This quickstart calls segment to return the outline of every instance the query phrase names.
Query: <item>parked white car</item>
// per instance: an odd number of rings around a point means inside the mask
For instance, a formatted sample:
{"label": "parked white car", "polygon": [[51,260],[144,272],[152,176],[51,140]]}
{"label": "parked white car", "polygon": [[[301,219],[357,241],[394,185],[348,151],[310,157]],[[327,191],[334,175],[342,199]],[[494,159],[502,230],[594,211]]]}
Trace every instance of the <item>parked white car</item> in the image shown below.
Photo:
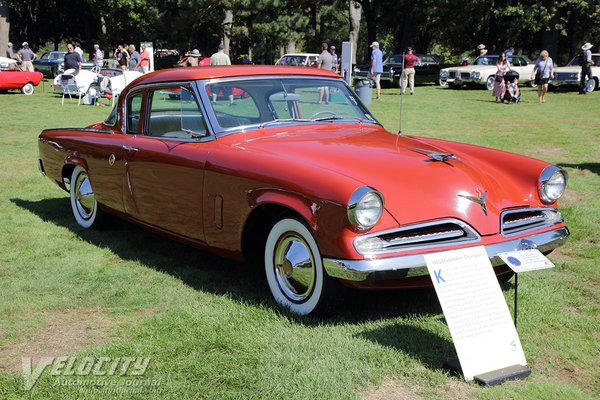
{"label": "parked white car", "polygon": [[[577,88],[579,87],[581,74],[581,67],[579,64],[579,57],[576,56],[565,66],[555,68],[555,78],[549,82],[551,87],[560,87],[569,86]],[[592,67],[592,80],[588,81],[586,85],[586,91],[589,92],[600,89],[600,53],[592,53],[592,59],[594,63]]]}
{"label": "parked white car", "polygon": [[[497,68],[498,55],[478,56],[473,63],[466,66],[458,66],[447,68],[440,70],[440,85],[453,88],[463,85],[479,85],[484,87],[489,90],[493,90],[494,78]],[[507,56],[511,69],[519,73],[519,84],[530,84],[531,80],[531,76],[534,68],[534,63],[524,56],[518,55]]]}
{"label": "parked white car", "polygon": [[292,53],[283,55],[275,64],[276,65],[299,66],[316,67],[318,64],[318,60],[319,54],[313,53]]}
{"label": "parked white car", "polygon": [[114,95],[118,94],[130,83],[143,74],[137,71],[124,71],[120,69],[102,68],[104,69],[81,70],[75,75],[75,70],[70,69],[59,75],[54,80],[52,86],[55,92],[61,94],[65,93],[76,96],[89,94],[98,97],[104,92],[109,91]]}

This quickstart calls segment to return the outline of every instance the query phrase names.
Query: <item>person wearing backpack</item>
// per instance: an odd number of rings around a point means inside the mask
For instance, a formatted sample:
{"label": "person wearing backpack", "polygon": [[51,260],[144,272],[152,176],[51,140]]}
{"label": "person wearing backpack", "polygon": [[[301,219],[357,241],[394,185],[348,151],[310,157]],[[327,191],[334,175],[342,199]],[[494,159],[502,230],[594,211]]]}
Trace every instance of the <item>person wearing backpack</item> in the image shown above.
{"label": "person wearing backpack", "polygon": [[581,67],[580,85],[579,94],[586,94],[585,83],[590,79],[592,79],[592,70],[591,66],[593,65],[592,55],[590,49],[594,46],[588,42],[581,47],[582,51],[579,59]]}

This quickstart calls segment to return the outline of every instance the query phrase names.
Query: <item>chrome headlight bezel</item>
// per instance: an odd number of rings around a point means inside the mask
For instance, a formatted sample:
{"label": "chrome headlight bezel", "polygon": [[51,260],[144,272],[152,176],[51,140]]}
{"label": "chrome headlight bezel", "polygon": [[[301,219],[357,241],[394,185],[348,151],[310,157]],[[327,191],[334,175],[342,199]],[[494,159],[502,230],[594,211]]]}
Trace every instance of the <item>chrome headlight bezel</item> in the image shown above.
{"label": "chrome headlight bezel", "polygon": [[360,230],[369,230],[379,222],[383,214],[384,206],[384,197],[380,192],[369,186],[362,186],[354,191],[348,202],[347,211],[347,215],[350,223],[356,228]]}
{"label": "chrome headlight bezel", "polygon": [[556,166],[552,165],[547,167],[542,171],[538,180],[538,190],[541,201],[546,204],[551,204],[557,201],[564,193],[567,185],[568,177],[567,172]]}
{"label": "chrome headlight bezel", "polygon": [[475,71],[471,72],[471,75],[472,79],[480,79],[481,75],[482,74],[478,71]]}
{"label": "chrome headlight bezel", "polygon": [[440,77],[445,78],[447,78],[449,75],[449,71],[447,70],[440,70]]}

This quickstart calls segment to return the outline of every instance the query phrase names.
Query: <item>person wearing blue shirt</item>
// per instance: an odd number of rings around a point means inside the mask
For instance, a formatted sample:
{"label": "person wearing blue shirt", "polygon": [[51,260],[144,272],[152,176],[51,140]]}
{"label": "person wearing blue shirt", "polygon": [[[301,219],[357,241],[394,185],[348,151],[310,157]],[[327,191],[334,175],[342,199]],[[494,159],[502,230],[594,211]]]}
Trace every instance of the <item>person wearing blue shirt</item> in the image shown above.
{"label": "person wearing blue shirt", "polygon": [[379,47],[379,43],[375,40],[370,46],[372,49],[371,57],[370,74],[371,79],[375,80],[376,88],[376,99],[380,99],[381,91],[380,78],[383,71],[383,55]]}

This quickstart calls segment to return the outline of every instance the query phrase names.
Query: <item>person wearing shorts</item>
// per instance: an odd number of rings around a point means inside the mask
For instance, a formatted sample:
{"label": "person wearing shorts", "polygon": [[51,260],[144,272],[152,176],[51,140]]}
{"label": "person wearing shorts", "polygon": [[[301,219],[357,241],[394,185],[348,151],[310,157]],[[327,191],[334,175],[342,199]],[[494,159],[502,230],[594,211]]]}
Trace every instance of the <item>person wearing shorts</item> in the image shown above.
{"label": "person wearing shorts", "polygon": [[379,43],[375,40],[370,46],[372,49],[371,57],[370,74],[370,78],[375,82],[376,88],[376,99],[380,99],[381,91],[380,78],[383,71],[383,55],[379,47]]}

